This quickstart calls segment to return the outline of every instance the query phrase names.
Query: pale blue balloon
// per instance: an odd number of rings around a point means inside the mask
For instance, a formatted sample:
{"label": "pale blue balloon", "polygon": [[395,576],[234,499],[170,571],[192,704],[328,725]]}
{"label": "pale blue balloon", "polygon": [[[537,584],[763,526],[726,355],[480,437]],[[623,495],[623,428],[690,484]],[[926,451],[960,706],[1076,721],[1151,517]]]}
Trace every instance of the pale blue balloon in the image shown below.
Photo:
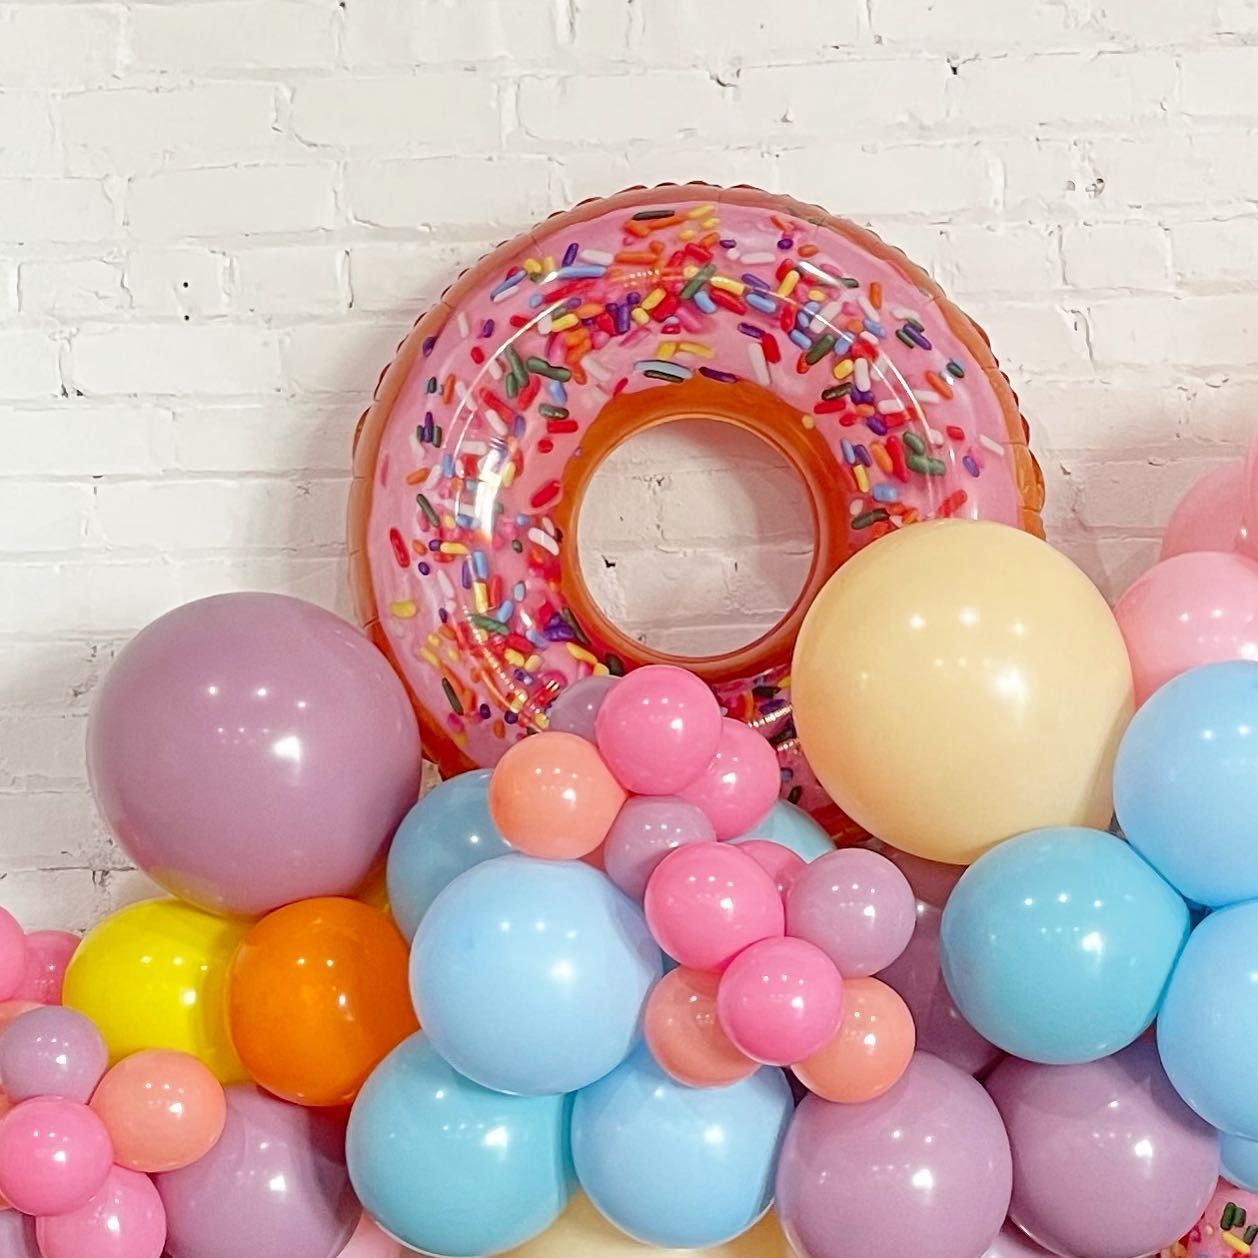
{"label": "pale blue balloon", "polygon": [[413,939],[420,921],[439,893],[462,873],[480,863],[513,850],[499,832],[490,815],[488,805],[488,786],[492,771],[485,769],[462,774],[441,783],[426,795],[406,814],[395,834],[388,856],[387,879],[390,910],[400,930],[408,940]]}
{"label": "pale blue balloon", "polygon": [[581,1186],[597,1209],[618,1228],[646,1244],[667,1248],[705,1248],[726,1242],[751,1227],[772,1205],[778,1152],[793,1113],[792,1091],[782,1070],[764,1067],[745,1079],[721,1088],[693,1089],[667,1077],[643,1045],[613,1073],[577,1094],[572,1117],[572,1152]]}
{"label": "pale blue balloon", "polygon": [[1188,1105],[1219,1131],[1258,1141],[1258,1058],[1252,1049],[1258,1032],[1258,903],[1248,903],[1213,912],[1195,928],[1174,971],[1158,1020],[1158,1048],[1168,1077]]}
{"label": "pale blue balloon", "polygon": [[484,1089],[454,1072],[421,1031],[400,1044],[375,1069],[353,1105],[345,1144],[351,1181],[364,1210],[407,1246],[446,1258],[472,1258],[512,1248],[546,1230],[567,1206],[573,1185],[569,1145],[570,1097],[514,1097]]}
{"label": "pale blue balloon", "polygon": [[1255,840],[1255,820],[1258,816],[1258,661],[1233,661],[1202,666],[1181,675],[1157,690],[1136,713],[1120,744],[1114,775],[1115,808],[1123,831],[1131,845],[1190,901],[1213,909],[1258,897],[1258,844]]}
{"label": "pale blue balloon", "polygon": [[461,1073],[485,1086],[509,1093],[540,1095],[575,1091],[614,1069],[639,1042],[643,1002],[662,972],[662,958],[640,910],[601,873],[581,862],[541,860],[515,853],[477,866],[456,878],[437,898],[421,923],[411,954],[411,989],[420,1022],[441,1054]]}
{"label": "pale blue balloon", "polygon": [[1248,1139],[1226,1133],[1220,1133],[1220,1172],[1223,1177],[1236,1186],[1252,1192],[1258,1192],[1258,1141]]}
{"label": "pale blue balloon", "polygon": [[787,847],[808,863],[834,850],[836,845],[823,828],[801,809],[785,801],[777,801],[764,820],[730,842],[739,843],[753,839],[767,839]]}
{"label": "pale blue balloon", "polygon": [[961,876],[944,910],[941,925],[941,957],[944,979],[961,1013],[979,1033],[1009,1054],[1045,1064],[1083,1063],[1111,1055],[1136,1039],[1154,1020],[1171,972],[1189,934],[1188,909],[1181,897],[1123,841],[1104,832],[1082,828],[1041,829],[1008,840],[983,855]]}

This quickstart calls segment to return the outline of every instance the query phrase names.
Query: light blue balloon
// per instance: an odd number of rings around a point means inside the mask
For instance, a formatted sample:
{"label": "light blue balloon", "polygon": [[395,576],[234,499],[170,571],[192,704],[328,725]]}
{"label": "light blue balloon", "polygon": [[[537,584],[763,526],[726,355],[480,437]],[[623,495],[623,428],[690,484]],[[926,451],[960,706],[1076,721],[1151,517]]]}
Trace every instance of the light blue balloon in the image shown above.
{"label": "light blue balloon", "polygon": [[1220,1133],[1220,1174],[1232,1184],[1252,1192],[1258,1192],[1258,1141],[1243,1138],[1225,1133]]}
{"label": "light blue balloon", "polygon": [[421,1031],[399,1044],[374,1070],[354,1104],[349,1121],[346,1149],[351,1181],[363,1208],[387,1230],[408,1246],[447,1258],[472,1258],[513,1248],[547,1229],[565,1208],[574,1187],[569,1145],[570,1097],[513,1097],[484,1089],[455,1073]]}
{"label": "light blue balloon", "polygon": [[462,774],[443,782],[421,799],[407,814],[396,831],[388,856],[387,879],[390,910],[405,939],[413,940],[420,921],[439,893],[459,875],[481,862],[513,851],[493,822],[488,809],[488,786],[492,771],[485,769]]}
{"label": "light blue balloon", "polygon": [[1258,897],[1258,839],[1255,828],[1258,813],[1258,662],[1234,661],[1195,668],[1162,686],[1137,711],[1120,744],[1115,770],[1115,808],[1123,831],[1131,845],[1190,901],[1213,909]]}
{"label": "light blue balloon", "polygon": [[772,1205],[778,1151],[794,1110],[791,1089],[782,1070],[766,1067],[727,1087],[693,1089],[666,1076],[644,1045],[614,1072],[577,1094],[572,1117],[572,1152],[581,1186],[596,1208],[618,1228],[646,1244],[667,1248],[705,1248],[726,1242],[751,1227]]}
{"label": "light blue balloon", "polygon": [[477,866],[456,878],[437,898],[421,923],[411,955],[411,988],[420,1022],[441,1054],[461,1073],[485,1086],[509,1093],[540,1095],[569,1092],[593,1082],[621,1063],[639,1040],[642,1004],[662,972],[662,958],[640,910],[602,874],[582,862],[540,860],[514,853]]}
{"label": "light blue balloon", "polygon": [[1113,1054],[1133,1041],[1153,1022],[1169,977],[1189,932],[1188,910],[1181,897],[1124,842],[1104,832],[1083,828],[1040,829],[1008,840],[980,857],[959,880],[944,910],[941,925],[941,957],[944,979],[962,1015],[988,1040],[1017,1057],[1046,1064],[1084,1063]]}
{"label": "light blue balloon", "polygon": [[1248,903],[1213,912],[1194,930],[1173,973],[1158,1020],[1158,1048],[1168,1076],[1179,1094],[1199,1115],[1222,1132],[1258,1141],[1258,1059],[1252,1046],[1258,1033],[1258,903]]}
{"label": "light blue balloon", "polygon": [[836,845],[823,828],[801,809],[785,801],[779,801],[773,807],[765,819],[742,835],[729,841],[739,843],[753,839],[767,839],[787,847],[808,863],[834,850]]}

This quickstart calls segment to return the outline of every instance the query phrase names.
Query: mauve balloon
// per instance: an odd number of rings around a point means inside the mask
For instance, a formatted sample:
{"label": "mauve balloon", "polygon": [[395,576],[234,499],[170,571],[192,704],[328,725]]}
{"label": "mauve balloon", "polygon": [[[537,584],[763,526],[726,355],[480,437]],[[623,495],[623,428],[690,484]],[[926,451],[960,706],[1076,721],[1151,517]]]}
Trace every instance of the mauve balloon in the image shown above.
{"label": "mauve balloon", "polygon": [[98,689],[87,733],[89,775],[98,806],[125,852],[165,889],[210,911],[256,915],[297,899],[349,894],[363,881],[418,794],[421,763],[416,719],[402,684],[377,648],[354,627],[313,604],[280,595],[245,593],[212,597],[177,608],[146,628],[124,649]]}
{"label": "mauve balloon", "polygon": [[35,1219],[12,1209],[0,1211],[0,1254],[5,1258],[42,1258],[37,1245],[35,1230]]}
{"label": "mauve balloon", "polygon": [[986,1082],[1005,1122],[1014,1157],[1014,1182],[1010,1217],[1041,1244],[1060,1254],[1078,1254],[1093,1258],[1127,1258],[1156,1252],[1180,1239],[1197,1220],[1217,1185],[1218,1135],[1178,1098],[1164,1072],[1152,1037],[1146,1036],[1111,1057],[1079,1065],[1049,1066],[1007,1057]]}
{"label": "mauve balloon", "polygon": [[0,1033],[0,1078],[9,1097],[14,1103],[40,1096],[58,1096],[86,1104],[107,1068],[108,1052],[105,1042],[95,1024],[82,1014],[70,1009],[57,1005],[40,1007],[21,1014]]}
{"label": "mauve balloon", "polygon": [[343,1123],[331,1112],[300,1107],[274,1098],[250,1085],[227,1089],[227,1121],[219,1142],[202,1159],[186,1168],[154,1177],[167,1213],[169,1258],[257,1258],[272,1254],[290,1258],[336,1258],[353,1233],[362,1214],[350,1187],[345,1161]]}

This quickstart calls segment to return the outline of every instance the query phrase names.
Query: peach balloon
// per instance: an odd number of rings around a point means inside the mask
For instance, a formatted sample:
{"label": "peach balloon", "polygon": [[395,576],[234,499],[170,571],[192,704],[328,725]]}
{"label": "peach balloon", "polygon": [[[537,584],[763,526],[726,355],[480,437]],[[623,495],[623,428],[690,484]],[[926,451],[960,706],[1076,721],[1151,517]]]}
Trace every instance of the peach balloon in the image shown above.
{"label": "peach balloon", "polygon": [[644,1014],[644,1031],[647,1044],[658,1065],[678,1082],[697,1088],[726,1086],[751,1075],[759,1067],[757,1063],[737,1049],[719,1023],[715,1005],[720,978],[717,974],[680,967],[663,976],[649,995]]}
{"label": "peach balloon", "polygon": [[104,1075],[89,1104],[105,1124],[113,1143],[116,1163],[129,1170],[150,1173],[174,1171],[197,1161],[214,1147],[222,1132],[227,1115],[224,1088],[207,1066],[189,1054],[171,1050],[145,1050],[126,1057]]}
{"label": "peach balloon", "polygon": [[883,982],[873,978],[858,978],[845,981],[843,1015],[838,1031],[824,1047],[793,1067],[795,1075],[813,1092],[830,1102],[855,1103],[871,1100],[889,1090],[906,1071],[915,1049],[915,1029],[912,1016],[901,996]]}
{"label": "peach balloon", "polygon": [[603,841],[627,796],[592,744],[572,733],[549,732],[526,738],[510,747],[495,767],[490,783],[488,798],[491,817],[505,839],[518,850],[533,857],[558,860],[579,859],[594,851]]}

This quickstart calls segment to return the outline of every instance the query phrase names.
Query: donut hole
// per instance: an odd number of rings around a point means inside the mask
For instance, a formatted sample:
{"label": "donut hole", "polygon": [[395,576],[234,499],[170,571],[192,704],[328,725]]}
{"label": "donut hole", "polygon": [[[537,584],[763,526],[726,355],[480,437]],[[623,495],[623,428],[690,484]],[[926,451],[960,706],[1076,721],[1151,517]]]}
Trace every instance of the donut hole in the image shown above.
{"label": "donut hole", "polygon": [[805,588],[817,546],[808,489],[781,453],[749,431],[714,419],[680,419],[639,432],[611,451],[590,477],[579,511],[578,550],[583,580],[600,613],[619,631],[654,652],[693,660],[719,655],[753,644],[780,624]]}

